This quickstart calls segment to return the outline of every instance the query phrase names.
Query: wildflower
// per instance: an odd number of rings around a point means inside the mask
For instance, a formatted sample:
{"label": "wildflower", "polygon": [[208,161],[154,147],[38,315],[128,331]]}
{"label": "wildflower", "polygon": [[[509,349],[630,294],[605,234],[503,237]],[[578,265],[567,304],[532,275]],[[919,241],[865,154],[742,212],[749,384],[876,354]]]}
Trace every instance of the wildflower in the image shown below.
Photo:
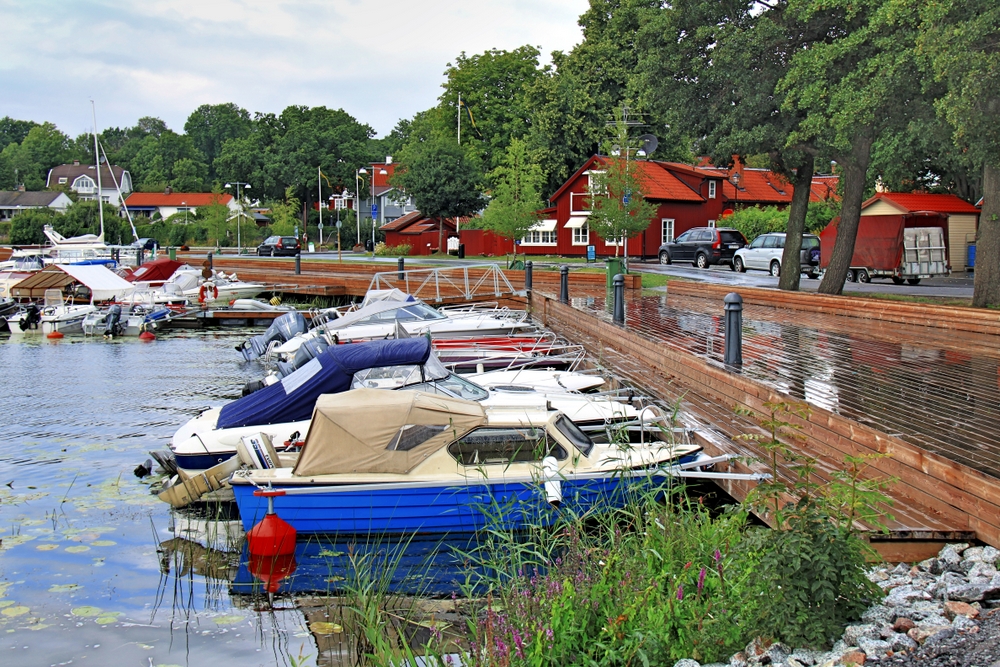
{"label": "wildflower", "polygon": [[699,593],[703,590],[706,574],[706,568],[702,567],[699,573],[698,581],[697,586],[697,590]]}
{"label": "wildflower", "polygon": [[692,565],[693,563],[694,562],[690,561],[686,563],[683,568],[685,570],[689,569]]}
{"label": "wildflower", "polygon": [[679,584],[677,591],[677,596],[676,596],[678,601],[683,601],[684,596],[683,589],[683,584]]}
{"label": "wildflower", "polygon": [[719,549],[716,549],[714,552],[713,557],[717,564],[718,563],[720,562],[722,557],[721,553]]}

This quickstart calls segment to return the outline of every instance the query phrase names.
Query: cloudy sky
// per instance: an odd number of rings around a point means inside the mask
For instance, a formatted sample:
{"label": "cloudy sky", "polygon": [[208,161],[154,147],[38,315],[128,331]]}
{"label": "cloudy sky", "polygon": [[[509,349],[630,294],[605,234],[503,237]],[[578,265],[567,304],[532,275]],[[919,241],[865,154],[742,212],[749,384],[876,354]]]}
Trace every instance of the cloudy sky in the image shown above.
{"label": "cloudy sky", "polygon": [[576,18],[588,7],[585,0],[211,0],[0,0],[0,116],[53,122],[72,137],[91,128],[90,99],[96,100],[98,127],[133,125],[140,116],[158,116],[180,132],[189,113],[203,103],[234,102],[251,111],[277,112],[291,104],[342,108],[384,136],[397,122],[433,105],[440,92],[444,68],[462,50],[471,55],[492,48],[511,49],[528,43],[540,48],[547,62],[551,50],[568,50],[582,38]]}

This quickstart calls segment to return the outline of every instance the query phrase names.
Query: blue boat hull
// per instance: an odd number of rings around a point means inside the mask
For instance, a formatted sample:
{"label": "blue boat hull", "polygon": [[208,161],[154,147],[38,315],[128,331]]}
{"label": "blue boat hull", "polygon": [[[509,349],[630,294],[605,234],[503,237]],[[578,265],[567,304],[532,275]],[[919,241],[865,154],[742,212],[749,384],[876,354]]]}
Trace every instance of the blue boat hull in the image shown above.
{"label": "blue boat hull", "polygon": [[[622,507],[631,497],[663,483],[664,478],[642,475],[634,477],[617,475],[599,477],[562,479],[562,502],[558,510],[546,501],[540,483],[502,480],[454,485],[365,485],[338,487],[334,490],[275,497],[274,502],[276,514],[294,527],[299,534],[372,534],[461,533],[476,532],[488,526],[512,530],[555,522],[561,513],[579,514]],[[252,495],[256,487],[245,484],[233,484],[235,497],[244,527],[247,531],[263,518],[267,509],[267,499]],[[275,489],[299,489],[308,487],[275,485]]]}

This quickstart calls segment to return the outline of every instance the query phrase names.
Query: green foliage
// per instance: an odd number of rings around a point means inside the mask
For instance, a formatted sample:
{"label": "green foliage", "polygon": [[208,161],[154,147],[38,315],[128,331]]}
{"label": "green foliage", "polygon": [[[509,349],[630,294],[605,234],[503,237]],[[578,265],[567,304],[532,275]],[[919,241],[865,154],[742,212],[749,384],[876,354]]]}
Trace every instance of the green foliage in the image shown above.
{"label": "green foliage", "polygon": [[[235,220],[230,220],[232,212],[226,204],[222,203],[220,197],[208,205],[196,208],[196,216],[191,216],[207,230],[210,239],[215,241],[216,245],[227,246],[235,245],[236,235]],[[170,222],[174,224],[183,223],[183,213],[176,216],[171,216]]]}
{"label": "green foliage", "polygon": [[292,235],[296,226],[299,224],[299,216],[301,208],[301,203],[294,195],[292,187],[288,187],[285,192],[285,199],[282,201],[273,202],[270,207],[271,212],[270,216],[271,220],[270,233],[277,235]]}
{"label": "green foliage", "polygon": [[389,246],[382,242],[378,242],[375,247],[374,254],[377,256],[408,256],[412,248],[410,244],[402,244],[394,246]]}
{"label": "green foliage", "polygon": [[484,212],[479,226],[496,234],[512,239],[521,239],[538,220],[538,212],[544,205],[541,200],[540,193],[544,178],[540,168],[529,153],[526,143],[520,139],[513,139],[508,147],[501,164],[488,175],[494,185],[491,200]]}
{"label": "green foliage", "polygon": [[9,241],[12,245],[33,245],[46,243],[47,239],[42,231],[46,224],[54,224],[56,218],[59,214],[48,208],[25,210],[14,216],[11,220],[10,236]]}
{"label": "green foliage", "polygon": [[741,231],[746,238],[751,241],[762,233],[785,231],[788,221],[788,209],[779,210],[775,205],[767,207],[747,207],[736,211],[731,215],[719,220],[717,224],[721,227],[731,227]]}
{"label": "green foliage", "polygon": [[[249,112],[232,103],[211,105],[202,105],[192,112],[185,123],[185,133],[190,136],[195,146],[205,158],[208,168],[207,178],[215,178],[216,174],[213,168],[214,160],[220,155],[222,147],[228,140],[246,137],[251,132],[251,121]],[[177,186],[178,190],[185,190]]]}
{"label": "green foliage", "polygon": [[0,152],[8,145],[12,143],[19,144],[24,140],[30,130],[39,124],[32,121],[19,120],[6,116],[0,120]]}
{"label": "green foliage", "polygon": [[[17,185],[22,184],[29,190],[42,190],[45,186],[49,169],[70,160],[76,156],[68,136],[61,132],[51,123],[44,123],[40,125],[34,125],[29,129],[20,143],[10,143],[0,150],[0,189],[12,189]],[[15,125],[11,130],[11,136],[16,136],[24,129],[24,125]]]}
{"label": "green foliage", "polygon": [[[64,214],[56,218],[53,226],[55,230],[64,236],[68,237],[86,234],[100,234],[100,217],[97,201],[80,201],[69,206]],[[119,209],[111,204],[103,203],[103,209],[105,242],[109,244],[129,244],[133,239],[132,233],[127,220],[119,216]]]}
{"label": "green foliage", "polygon": [[138,150],[130,163],[130,167],[134,172],[133,177],[141,191],[161,191],[168,184],[179,192],[201,192],[206,190],[207,167],[204,157],[194,144],[192,138],[186,135],[179,135],[165,128],[159,135],[150,134],[140,141]]}
{"label": "green foliage", "polygon": [[481,192],[483,177],[479,161],[453,140],[443,139],[432,139],[408,144],[400,156],[401,166],[394,174],[392,182],[413,197],[418,211],[429,217],[455,217],[472,215],[480,209],[484,202]]}

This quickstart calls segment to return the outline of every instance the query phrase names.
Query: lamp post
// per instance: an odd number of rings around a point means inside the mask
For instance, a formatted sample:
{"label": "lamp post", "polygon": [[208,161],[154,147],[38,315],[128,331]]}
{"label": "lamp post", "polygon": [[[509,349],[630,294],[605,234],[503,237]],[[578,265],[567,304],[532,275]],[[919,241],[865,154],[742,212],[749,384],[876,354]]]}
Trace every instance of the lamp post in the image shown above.
{"label": "lamp post", "polygon": [[356,243],[360,244],[360,175],[367,175],[368,171],[363,167],[356,171],[356,203],[355,210],[357,231],[356,234]]}
{"label": "lamp post", "polygon": [[[374,258],[375,236],[376,223],[375,218],[375,200],[374,183],[375,169],[373,165],[373,172],[370,180],[371,188],[370,186],[372,203],[372,252]],[[383,167],[378,170],[378,175],[386,175],[389,173]]]}
{"label": "lamp post", "polygon": [[[234,187],[234,195],[237,199],[238,204],[237,215],[237,230],[238,254],[242,254],[241,229],[242,205],[242,196],[246,189],[250,189],[251,185],[245,182],[233,181],[234,182],[224,184],[226,188]],[[243,189],[241,192],[241,185]]]}
{"label": "lamp post", "polygon": [[185,225],[189,224],[188,223],[188,209],[185,201],[180,202],[184,208],[185,216]]}
{"label": "lamp post", "polygon": [[734,214],[738,208],[738,200],[739,188],[740,176],[738,172],[731,174],[730,181],[734,187],[735,194],[734,205]]}

